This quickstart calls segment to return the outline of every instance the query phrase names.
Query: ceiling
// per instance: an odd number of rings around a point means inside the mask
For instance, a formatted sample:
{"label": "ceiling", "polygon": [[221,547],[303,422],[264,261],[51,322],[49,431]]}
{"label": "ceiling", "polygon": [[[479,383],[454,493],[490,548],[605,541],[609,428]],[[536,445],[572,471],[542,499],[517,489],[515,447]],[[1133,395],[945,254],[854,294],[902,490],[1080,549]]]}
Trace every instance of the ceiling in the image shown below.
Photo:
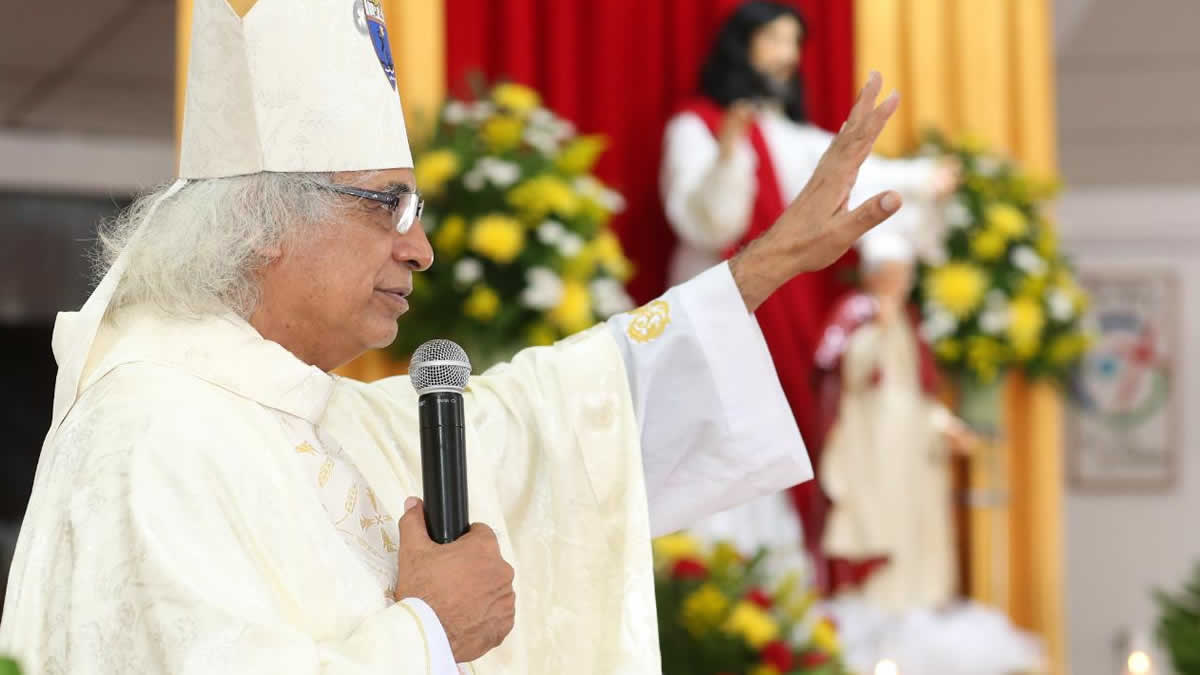
{"label": "ceiling", "polygon": [[4,0],[3,4],[18,5],[19,9],[0,9],[5,21],[0,26],[0,131],[65,131],[74,133],[128,136],[170,140],[173,124],[174,38],[175,0],[68,0],[64,2],[41,0]]}
{"label": "ceiling", "polygon": [[1195,0],[1154,0],[1148,3],[1125,0],[1057,0],[1055,9],[1060,22],[1057,34],[1057,92],[1061,170],[1070,185],[1200,186],[1200,42],[1200,4]]}

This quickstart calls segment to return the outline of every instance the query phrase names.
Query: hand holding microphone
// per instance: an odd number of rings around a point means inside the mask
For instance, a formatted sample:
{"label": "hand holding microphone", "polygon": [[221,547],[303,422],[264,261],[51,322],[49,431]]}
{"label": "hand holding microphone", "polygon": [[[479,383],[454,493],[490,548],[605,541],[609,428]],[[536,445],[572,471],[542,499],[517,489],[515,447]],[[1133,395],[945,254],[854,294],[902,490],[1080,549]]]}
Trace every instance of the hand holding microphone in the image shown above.
{"label": "hand holding microphone", "polygon": [[473,661],[500,644],[513,628],[515,617],[515,595],[512,584],[514,577],[513,568],[502,559],[495,535],[487,525],[476,523],[462,536],[448,545],[435,543],[427,535],[421,500],[409,497],[404,515],[399,520],[398,572],[394,598],[398,601],[408,598],[420,598],[433,609],[444,629],[456,662],[463,663]]}
{"label": "hand holding microphone", "polygon": [[395,599],[420,598],[433,609],[442,624],[457,662],[471,662],[500,644],[515,624],[514,570],[502,557],[494,531],[480,522],[469,526],[466,474],[464,391],[471,369],[467,355],[459,345],[446,340],[434,340],[421,345],[413,355],[410,370],[412,383],[418,394],[424,501],[409,497],[399,524],[398,572]]}

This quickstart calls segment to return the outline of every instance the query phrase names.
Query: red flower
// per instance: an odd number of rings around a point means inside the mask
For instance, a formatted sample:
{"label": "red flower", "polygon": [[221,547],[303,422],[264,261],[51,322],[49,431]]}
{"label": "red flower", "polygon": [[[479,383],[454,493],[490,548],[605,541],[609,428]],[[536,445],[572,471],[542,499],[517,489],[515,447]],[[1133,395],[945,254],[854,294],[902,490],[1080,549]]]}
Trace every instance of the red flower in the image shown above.
{"label": "red flower", "polygon": [[764,609],[770,609],[773,603],[772,599],[760,588],[755,587],[746,594],[746,600]]}
{"label": "red flower", "polygon": [[800,658],[800,665],[805,668],[814,668],[824,665],[830,661],[830,657],[827,653],[816,650],[810,650],[802,654]]}
{"label": "red flower", "polygon": [[707,578],[708,570],[704,564],[693,558],[682,558],[675,563],[672,570],[672,576],[677,579],[685,580],[692,579],[698,580]]}
{"label": "red flower", "polygon": [[781,673],[785,673],[791,670],[793,665],[793,654],[789,645],[782,641],[776,640],[766,645],[761,652],[761,657],[764,663],[772,665]]}

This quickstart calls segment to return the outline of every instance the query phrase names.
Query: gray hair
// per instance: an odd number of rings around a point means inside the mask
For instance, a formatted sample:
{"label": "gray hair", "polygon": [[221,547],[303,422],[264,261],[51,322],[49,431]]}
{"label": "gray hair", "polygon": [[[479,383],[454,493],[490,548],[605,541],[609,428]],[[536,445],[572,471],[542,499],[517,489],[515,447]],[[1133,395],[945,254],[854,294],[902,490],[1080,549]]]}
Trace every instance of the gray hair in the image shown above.
{"label": "gray hair", "polygon": [[132,304],[148,303],[171,315],[191,317],[232,311],[248,319],[260,300],[256,271],[270,260],[266,252],[283,248],[314,232],[316,227],[329,219],[333,194],[320,188],[330,183],[330,173],[265,173],[190,181],[172,195],[169,183],[140,196],[126,211],[101,227],[96,269],[102,276],[122,254],[127,254],[127,266],[110,305],[110,311]]}

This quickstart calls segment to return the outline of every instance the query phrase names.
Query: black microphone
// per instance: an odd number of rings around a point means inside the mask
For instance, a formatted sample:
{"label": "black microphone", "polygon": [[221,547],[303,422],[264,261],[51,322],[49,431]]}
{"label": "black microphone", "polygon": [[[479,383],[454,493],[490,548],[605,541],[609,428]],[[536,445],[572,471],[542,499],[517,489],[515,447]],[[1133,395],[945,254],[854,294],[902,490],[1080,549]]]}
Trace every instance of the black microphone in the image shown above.
{"label": "black microphone", "polygon": [[452,341],[438,339],[424,343],[414,352],[410,367],[410,379],[419,396],[418,402],[425,516],[427,530],[431,540],[441,544],[452,542],[467,532],[469,527],[466,469],[465,419],[462,393],[470,376],[471,366],[465,350]]}

